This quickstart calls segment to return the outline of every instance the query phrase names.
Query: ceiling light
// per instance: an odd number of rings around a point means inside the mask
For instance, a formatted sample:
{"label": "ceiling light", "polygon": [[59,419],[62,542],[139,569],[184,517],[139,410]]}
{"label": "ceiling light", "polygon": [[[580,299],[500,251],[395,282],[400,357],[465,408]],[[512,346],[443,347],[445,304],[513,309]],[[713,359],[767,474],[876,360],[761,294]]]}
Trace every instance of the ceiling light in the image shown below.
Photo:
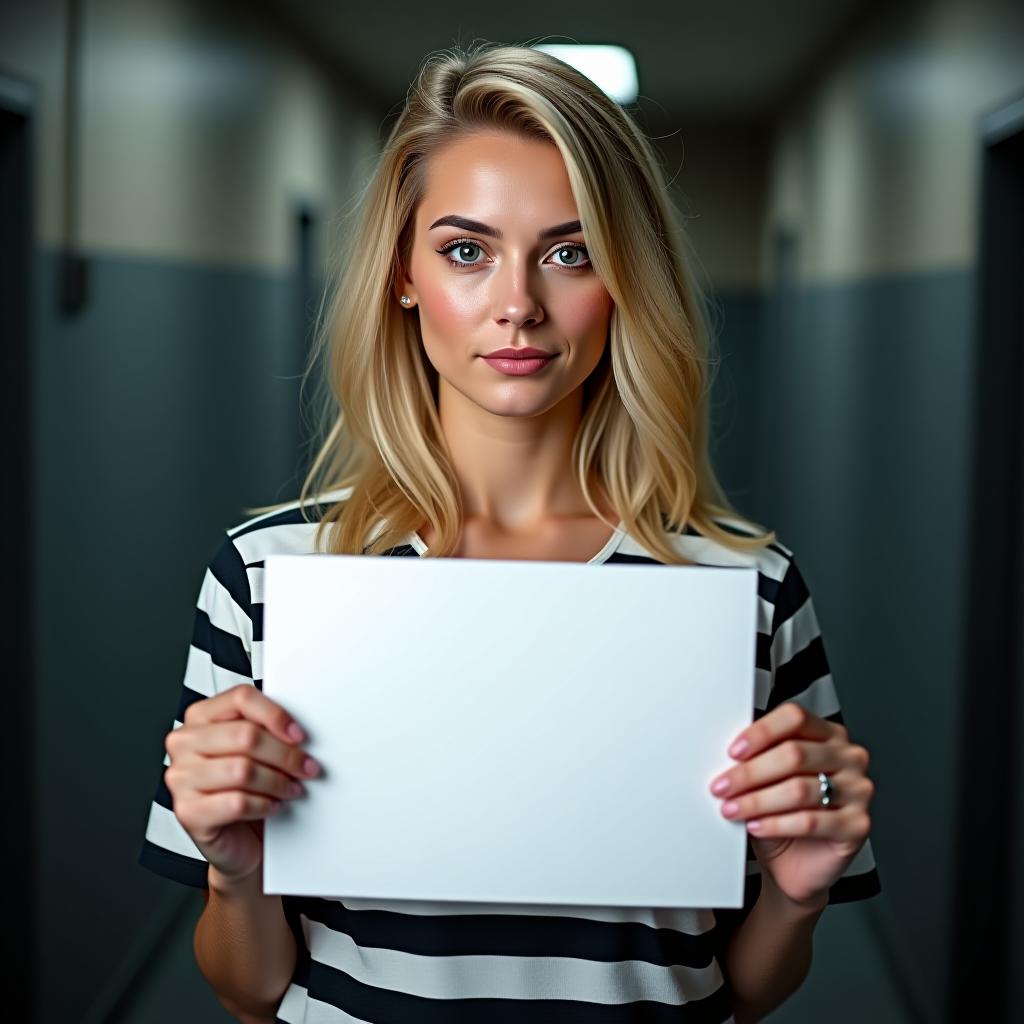
{"label": "ceiling light", "polygon": [[588,77],[608,95],[621,104],[632,103],[638,96],[638,82],[636,64],[632,53],[625,48],[617,45],[561,44],[535,44],[534,48],[548,53],[572,66]]}

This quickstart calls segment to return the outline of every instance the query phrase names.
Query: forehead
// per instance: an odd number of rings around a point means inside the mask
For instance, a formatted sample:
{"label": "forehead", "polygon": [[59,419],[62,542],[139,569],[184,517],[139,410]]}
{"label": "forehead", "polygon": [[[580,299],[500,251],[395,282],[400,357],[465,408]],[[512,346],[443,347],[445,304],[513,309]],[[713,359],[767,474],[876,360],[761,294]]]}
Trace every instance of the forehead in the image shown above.
{"label": "forehead", "polygon": [[576,215],[576,207],[564,161],[554,143],[501,132],[488,131],[458,138],[433,154],[427,161],[424,194],[420,209],[420,219],[456,213],[487,220],[487,216],[530,220],[537,218],[569,219]]}

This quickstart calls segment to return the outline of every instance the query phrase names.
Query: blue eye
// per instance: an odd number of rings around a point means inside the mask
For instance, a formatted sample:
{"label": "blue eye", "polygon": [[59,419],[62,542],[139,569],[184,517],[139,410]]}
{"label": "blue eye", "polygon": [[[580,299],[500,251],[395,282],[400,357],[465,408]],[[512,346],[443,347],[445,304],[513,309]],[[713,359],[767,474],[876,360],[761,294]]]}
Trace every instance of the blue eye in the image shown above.
{"label": "blue eye", "polygon": [[586,247],[577,243],[566,243],[559,247],[555,252],[560,256],[564,253],[572,253],[576,254],[576,259],[586,259],[585,263],[578,262],[567,264],[560,263],[556,264],[567,269],[582,269],[590,265],[589,255],[587,253]]}
{"label": "blue eye", "polygon": [[[485,260],[470,258],[475,250],[482,254],[484,250],[480,244],[464,238],[450,241],[436,251],[445,257],[450,266],[457,268],[481,265]],[[553,251],[553,255],[572,254],[576,262],[564,262],[558,261],[554,265],[564,270],[575,271],[589,269],[591,265],[586,246],[576,242],[565,242]],[[457,257],[447,254],[457,252]],[[580,262],[581,257],[585,262]]]}
{"label": "blue eye", "polygon": [[[455,249],[460,250],[459,255],[461,258],[464,254],[460,251],[466,249],[483,251],[481,246],[474,242],[463,239],[456,239],[442,247],[438,252],[445,255]],[[453,265],[473,265],[476,261],[465,259],[454,259],[449,256],[447,261]]]}

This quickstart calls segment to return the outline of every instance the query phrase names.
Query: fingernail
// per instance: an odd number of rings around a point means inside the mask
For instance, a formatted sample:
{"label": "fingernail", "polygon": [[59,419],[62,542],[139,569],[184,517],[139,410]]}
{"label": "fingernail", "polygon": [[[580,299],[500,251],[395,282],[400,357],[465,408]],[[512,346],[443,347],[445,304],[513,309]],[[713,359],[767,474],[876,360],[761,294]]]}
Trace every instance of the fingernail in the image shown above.
{"label": "fingernail", "polygon": [[289,795],[293,797],[301,795],[304,791],[304,789],[298,781],[292,781],[289,787]]}
{"label": "fingernail", "polygon": [[728,750],[729,755],[735,757],[741,757],[750,750],[750,742],[744,738],[735,742]]}
{"label": "fingernail", "polygon": [[739,801],[731,800],[725,803],[722,808],[723,813],[728,816],[731,816],[737,813],[739,809]]}
{"label": "fingernail", "polygon": [[729,778],[721,778],[716,780],[712,787],[712,792],[717,795],[722,795],[729,789],[730,783]]}
{"label": "fingernail", "polygon": [[311,757],[307,756],[303,763],[303,770],[305,774],[312,776],[318,774],[319,770],[319,764]]}
{"label": "fingernail", "polygon": [[305,739],[305,734],[301,727],[294,721],[290,723],[287,731],[290,738],[296,741],[300,741]]}
{"label": "fingernail", "polygon": [[759,820],[752,820],[747,822],[747,826],[748,830],[755,833],[760,831],[762,827],[762,822]]}

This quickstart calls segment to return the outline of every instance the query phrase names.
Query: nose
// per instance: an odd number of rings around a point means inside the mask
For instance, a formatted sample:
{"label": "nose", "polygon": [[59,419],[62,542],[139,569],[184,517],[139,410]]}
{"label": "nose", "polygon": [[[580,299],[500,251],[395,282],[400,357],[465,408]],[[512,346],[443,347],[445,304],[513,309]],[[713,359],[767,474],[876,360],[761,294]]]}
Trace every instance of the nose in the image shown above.
{"label": "nose", "polygon": [[535,325],[544,319],[543,308],[530,281],[528,268],[510,265],[495,276],[496,297],[494,322],[504,326],[511,324],[515,329]]}

